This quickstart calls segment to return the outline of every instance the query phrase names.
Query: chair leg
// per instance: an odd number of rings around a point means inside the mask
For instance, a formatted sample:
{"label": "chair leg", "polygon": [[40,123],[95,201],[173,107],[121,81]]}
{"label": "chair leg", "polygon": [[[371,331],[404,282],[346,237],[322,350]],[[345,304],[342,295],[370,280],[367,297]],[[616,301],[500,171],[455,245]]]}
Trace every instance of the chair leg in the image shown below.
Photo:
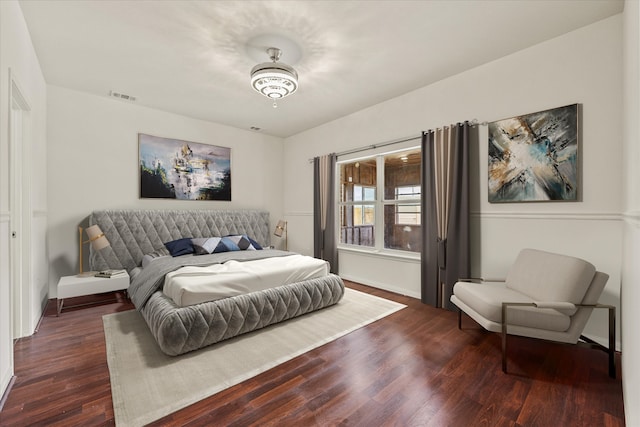
{"label": "chair leg", "polygon": [[616,307],[609,307],[609,346],[608,350],[609,362],[609,377],[616,379],[615,356],[615,342],[616,328],[615,324],[616,320]]}
{"label": "chair leg", "polygon": [[608,355],[608,366],[609,376],[614,379],[616,378],[615,353],[615,348],[616,328],[615,324],[616,318],[616,306],[598,304],[590,307],[603,308],[607,308],[609,312],[609,328],[608,347],[605,346],[583,335],[580,336],[580,339],[592,347],[605,351]]}
{"label": "chair leg", "polygon": [[506,310],[507,305],[503,303],[502,306],[502,369],[503,373],[507,374],[507,333]]}
{"label": "chair leg", "polygon": [[462,310],[460,309],[458,309],[458,329],[463,329],[461,328],[462,316]]}
{"label": "chair leg", "polygon": [[507,302],[503,302],[502,305],[502,360],[502,369],[504,373],[507,373],[507,306],[535,306],[535,303],[525,303]]}

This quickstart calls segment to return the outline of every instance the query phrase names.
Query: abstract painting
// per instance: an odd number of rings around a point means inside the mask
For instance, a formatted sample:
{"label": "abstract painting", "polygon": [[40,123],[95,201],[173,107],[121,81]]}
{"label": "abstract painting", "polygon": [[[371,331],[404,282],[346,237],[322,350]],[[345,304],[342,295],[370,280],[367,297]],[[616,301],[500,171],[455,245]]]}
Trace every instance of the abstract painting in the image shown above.
{"label": "abstract painting", "polygon": [[162,198],[192,200],[210,200],[231,201],[231,187],[230,148],[142,134],[138,134],[139,147],[140,193],[140,198]]}
{"label": "abstract painting", "polygon": [[566,106],[493,122],[488,125],[488,197],[490,203],[507,202],[550,201],[577,201],[578,171],[578,104]]}

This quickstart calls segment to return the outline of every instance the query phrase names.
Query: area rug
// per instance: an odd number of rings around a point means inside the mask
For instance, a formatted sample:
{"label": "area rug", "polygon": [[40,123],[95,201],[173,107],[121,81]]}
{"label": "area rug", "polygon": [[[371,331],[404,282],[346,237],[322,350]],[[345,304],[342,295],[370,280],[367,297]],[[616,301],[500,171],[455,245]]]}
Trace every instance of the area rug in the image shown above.
{"label": "area rug", "polygon": [[212,345],[206,348],[177,357],[170,357],[161,352],[141,315],[134,310],[104,316],[103,320],[116,426],[142,426],[241,382],[304,353],[336,339],[405,307],[401,304],[351,289],[345,289],[345,296],[338,304],[294,319]]}

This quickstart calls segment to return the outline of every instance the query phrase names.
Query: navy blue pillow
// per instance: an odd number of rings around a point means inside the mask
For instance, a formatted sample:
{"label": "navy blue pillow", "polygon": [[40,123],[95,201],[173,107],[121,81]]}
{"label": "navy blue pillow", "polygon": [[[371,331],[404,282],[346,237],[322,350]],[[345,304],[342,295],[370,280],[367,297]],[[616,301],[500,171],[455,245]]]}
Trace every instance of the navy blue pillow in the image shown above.
{"label": "navy blue pillow", "polygon": [[263,249],[261,245],[256,241],[250,237],[246,236],[243,237],[245,237],[250,241],[251,245],[252,246],[257,250],[261,250]]}
{"label": "navy blue pillow", "polygon": [[166,247],[169,250],[170,254],[174,257],[182,255],[194,253],[194,249],[192,243],[191,238],[184,238],[164,243]]}

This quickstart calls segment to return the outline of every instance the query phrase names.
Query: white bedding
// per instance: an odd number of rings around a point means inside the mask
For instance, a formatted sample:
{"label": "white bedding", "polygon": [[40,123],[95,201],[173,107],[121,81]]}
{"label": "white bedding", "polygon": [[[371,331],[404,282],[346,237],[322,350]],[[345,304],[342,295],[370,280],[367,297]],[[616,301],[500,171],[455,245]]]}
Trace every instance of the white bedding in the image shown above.
{"label": "white bedding", "polygon": [[206,267],[197,267],[193,266],[183,267],[167,274],[165,278],[163,292],[179,306],[186,306],[224,298],[325,276],[329,274],[329,266],[326,261],[307,256],[295,254],[290,256],[278,257],[243,262],[231,261]]}

